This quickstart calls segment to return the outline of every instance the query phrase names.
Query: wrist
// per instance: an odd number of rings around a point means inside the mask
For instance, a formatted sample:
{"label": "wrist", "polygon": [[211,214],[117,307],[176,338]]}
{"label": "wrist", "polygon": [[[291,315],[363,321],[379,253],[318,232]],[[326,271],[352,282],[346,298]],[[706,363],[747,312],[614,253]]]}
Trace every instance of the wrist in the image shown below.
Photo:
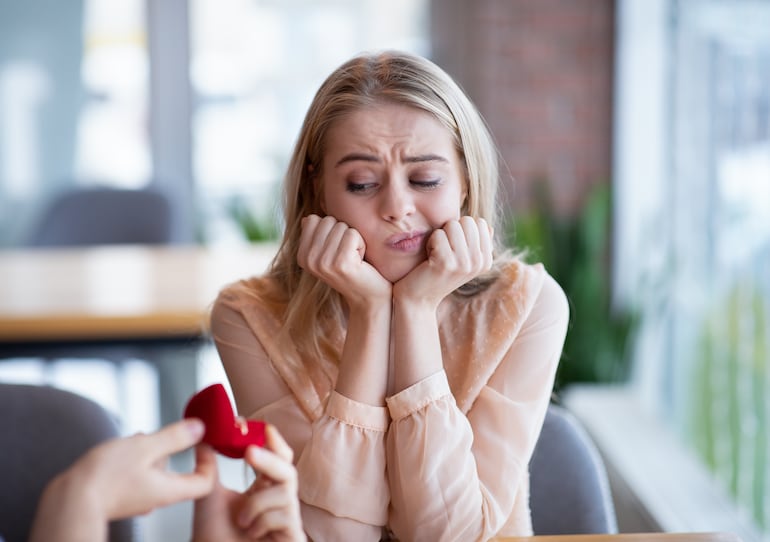
{"label": "wrist", "polygon": [[100,503],[100,496],[90,489],[91,484],[81,478],[71,469],[56,476],[46,487],[39,501],[30,539],[33,542],[56,539],[61,541],[80,540],[106,540],[108,520]]}
{"label": "wrist", "polygon": [[89,517],[98,518],[106,522],[116,518],[111,518],[105,508],[107,496],[101,493],[93,482],[89,472],[78,471],[71,469],[62,474],[57,478],[58,490],[67,503],[74,503],[78,510]]}
{"label": "wrist", "polygon": [[365,321],[376,322],[383,320],[389,321],[392,310],[392,300],[390,296],[386,298],[360,298],[354,303],[347,302],[349,315],[348,319],[352,321],[356,319]]}
{"label": "wrist", "polygon": [[420,315],[435,315],[441,300],[433,299],[428,297],[415,295],[406,288],[394,288],[393,301],[392,299],[393,310],[396,314],[401,313]]}

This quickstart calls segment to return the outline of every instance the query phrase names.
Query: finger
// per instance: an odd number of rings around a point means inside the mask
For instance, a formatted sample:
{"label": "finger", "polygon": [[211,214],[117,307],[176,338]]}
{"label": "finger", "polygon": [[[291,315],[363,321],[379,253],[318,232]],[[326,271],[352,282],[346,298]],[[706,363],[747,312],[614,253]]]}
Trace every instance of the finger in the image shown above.
{"label": "finger", "polygon": [[294,465],[277,454],[265,449],[253,446],[247,448],[244,458],[249,465],[257,471],[274,482],[296,484],[297,475]]}
{"label": "finger", "polygon": [[301,220],[301,230],[297,256],[298,263],[302,268],[306,268],[307,264],[307,256],[314,234],[316,228],[321,219],[316,215],[308,215]]}
{"label": "finger", "polygon": [[480,237],[479,226],[476,221],[476,220],[469,216],[465,216],[460,219],[460,224],[465,237],[466,245],[468,248],[469,254],[476,254],[480,253]]}
{"label": "finger", "polygon": [[205,444],[199,444],[195,450],[195,473],[205,478],[209,477],[215,480],[218,479],[218,466],[214,449],[210,446]]}
{"label": "finger", "polygon": [[349,228],[346,223],[337,222],[332,225],[324,240],[323,249],[321,254],[320,267],[327,272],[333,270],[339,261],[339,254],[343,237]]}
{"label": "finger", "polygon": [[451,250],[451,255],[447,255],[448,257],[445,263],[447,269],[451,271],[458,269],[465,270],[468,265],[469,260],[469,250],[465,232],[463,227],[459,221],[450,221],[443,228],[446,233],[449,246]]}
{"label": "finger", "polygon": [[493,230],[484,218],[479,218],[479,241],[480,245],[479,248],[484,258],[484,270],[487,270],[491,268],[493,262],[494,246],[493,238],[494,234]]}
{"label": "finger", "polygon": [[489,228],[485,220],[481,218],[477,219],[468,216],[461,219],[461,223],[463,227],[468,245],[470,259],[468,271],[476,274],[487,270],[491,265],[491,243],[489,239]]}
{"label": "finger", "polygon": [[249,494],[247,498],[243,500],[237,516],[238,525],[243,529],[247,529],[260,519],[260,517],[271,510],[285,508],[289,510],[296,505],[296,495],[281,485],[272,485],[257,492]]}
{"label": "finger", "polygon": [[365,247],[365,242],[359,232],[353,228],[348,227],[345,231],[340,246],[340,251],[346,253],[351,253],[356,252],[362,261],[364,259],[366,246]]}
{"label": "finger", "polygon": [[445,225],[443,229],[446,232],[449,245],[454,252],[461,250],[465,247],[467,247],[467,242],[465,238],[465,233],[459,220],[453,220],[448,222]]}
{"label": "finger", "polygon": [[328,237],[332,229],[337,222],[332,216],[326,216],[318,221],[313,230],[311,238],[307,247],[307,265],[309,270],[317,271],[319,261],[325,250]]}
{"label": "finger", "polygon": [[431,234],[426,245],[428,256],[431,260],[443,259],[444,255],[450,253],[451,251],[446,231],[443,229],[436,229]]}
{"label": "finger", "polygon": [[187,418],[168,425],[152,434],[140,436],[154,452],[153,460],[164,459],[170,455],[184,450],[200,442],[205,432],[205,427],[202,421],[196,418]]}
{"label": "finger", "polygon": [[195,450],[196,466],[194,472],[186,473],[166,472],[166,479],[163,484],[163,489],[168,503],[200,498],[211,493],[218,480],[218,472],[215,452],[208,445],[198,445]]}
{"label": "finger", "polygon": [[258,539],[262,539],[271,533],[276,532],[288,533],[294,530],[293,526],[297,524],[296,516],[285,508],[275,508],[266,511],[257,518],[248,530],[248,535],[253,538]]}
{"label": "finger", "polygon": [[281,435],[279,430],[273,424],[268,424],[266,428],[266,440],[268,448],[274,452],[286,462],[292,463],[294,454],[292,449]]}

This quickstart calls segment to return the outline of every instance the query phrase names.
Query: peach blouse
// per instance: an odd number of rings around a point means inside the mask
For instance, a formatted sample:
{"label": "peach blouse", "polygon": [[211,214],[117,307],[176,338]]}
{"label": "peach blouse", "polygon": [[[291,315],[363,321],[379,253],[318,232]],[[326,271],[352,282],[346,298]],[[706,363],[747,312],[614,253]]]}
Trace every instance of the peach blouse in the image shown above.
{"label": "peach blouse", "polygon": [[[528,465],[545,416],[567,328],[568,306],[564,293],[542,266],[516,262],[511,263],[488,289],[472,297],[448,296],[439,307],[439,321],[444,369],[390,397],[383,408],[360,403],[338,394],[313,360],[303,360],[303,371],[288,370],[286,356],[299,354],[279,350],[275,338],[282,322],[256,295],[255,283],[268,279],[254,278],[230,285],[220,292],[212,312],[212,332],[240,412],[275,424],[294,450],[305,531],[313,541],[432,540],[485,540],[494,536],[531,534]],[[340,332],[339,352],[345,337]]]}

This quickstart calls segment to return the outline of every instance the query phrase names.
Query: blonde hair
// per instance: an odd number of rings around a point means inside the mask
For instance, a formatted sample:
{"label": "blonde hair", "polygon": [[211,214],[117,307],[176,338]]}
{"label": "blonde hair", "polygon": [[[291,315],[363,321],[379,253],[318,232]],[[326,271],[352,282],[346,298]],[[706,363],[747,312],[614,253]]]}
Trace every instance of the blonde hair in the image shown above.
{"label": "blonde hair", "polygon": [[[282,242],[269,272],[277,289],[275,303],[285,306],[283,339],[316,359],[324,359],[334,352],[331,335],[345,324],[343,299],[333,289],[299,267],[297,260],[302,218],[310,214],[325,215],[321,209],[318,187],[313,178],[314,172],[321,171],[327,133],[334,122],[352,111],[385,102],[410,106],[429,113],[445,126],[452,135],[465,170],[467,195],[460,214],[484,218],[497,231],[500,224],[500,213],[496,203],[496,195],[499,181],[497,149],[482,117],[457,84],[442,70],[427,59],[402,52],[386,51],[373,54],[362,54],[341,65],[320,86],[308,110],[292,155],[284,182],[283,214],[285,226]],[[497,275],[500,264],[510,259],[510,255],[496,239],[495,264],[491,272],[468,283],[456,291],[456,295],[473,295],[491,283]]]}

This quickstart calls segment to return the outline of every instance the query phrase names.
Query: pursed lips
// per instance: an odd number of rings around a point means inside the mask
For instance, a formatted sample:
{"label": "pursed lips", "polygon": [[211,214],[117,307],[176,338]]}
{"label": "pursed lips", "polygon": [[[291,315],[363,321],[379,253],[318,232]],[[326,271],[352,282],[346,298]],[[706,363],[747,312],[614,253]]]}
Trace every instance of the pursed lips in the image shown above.
{"label": "pursed lips", "polygon": [[388,246],[394,249],[402,251],[412,252],[422,247],[423,242],[427,232],[405,232],[393,235],[387,238],[386,242]]}

